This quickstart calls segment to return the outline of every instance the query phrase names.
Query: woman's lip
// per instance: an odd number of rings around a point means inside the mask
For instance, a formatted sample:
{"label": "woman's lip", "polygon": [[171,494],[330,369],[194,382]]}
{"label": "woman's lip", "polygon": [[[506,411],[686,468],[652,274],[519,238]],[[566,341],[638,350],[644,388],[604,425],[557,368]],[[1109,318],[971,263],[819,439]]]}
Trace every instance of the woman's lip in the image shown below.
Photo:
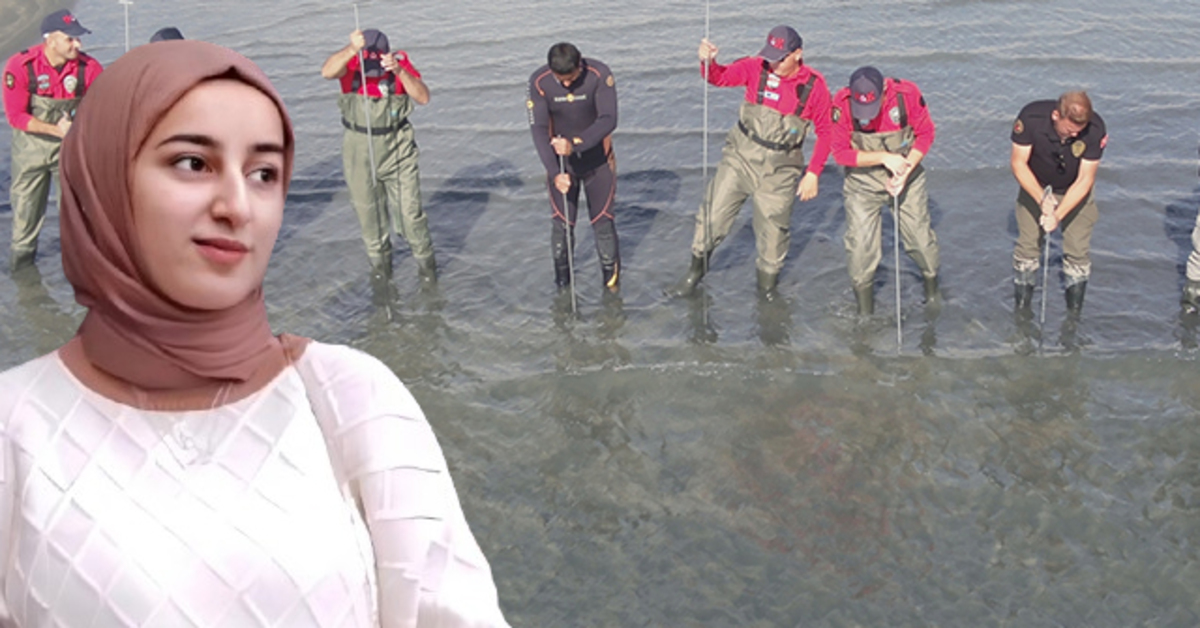
{"label": "woman's lip", "polygon": [[247,246],[238,241],[222,238],[201,239],[197,238],[195,242],[201,255],[212,262],[224,265],[237,263],[244,258],[249,251]]}

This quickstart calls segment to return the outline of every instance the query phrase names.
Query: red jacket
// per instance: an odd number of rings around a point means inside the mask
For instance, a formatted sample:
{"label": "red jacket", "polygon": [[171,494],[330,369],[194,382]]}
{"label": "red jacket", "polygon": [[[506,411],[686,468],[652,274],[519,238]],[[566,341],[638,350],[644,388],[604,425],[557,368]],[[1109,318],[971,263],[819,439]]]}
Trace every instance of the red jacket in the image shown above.
{"label": "red jacket", "polygon": [[[10,57],[5,66],[3,78],[3,103],[8,123],[15,129],[27,132],[29,122],[34,117],[29,113],[30,98],[32,94],[57,99],[70,99],[85,91],[102,71],[101,63],[81,51],[77,59],[68,61],[59,68],[51,66],[44,52],[44,44],[37,44]],[[81,68],[83,79],[83,89],[78,85]]]}
{"label": "red jacket", "polygon": [[[832,105],[833,115],[831,149],[835,160],[839,165],[853,167],[857,166],[857,153],[851,142],[853,132],[889,133],[911,126],[915,136],[913,149],[927,155],[935,136],[935,128],[919,88],[912,82],[886,77],[880,111],[875,118],[859,130],[855,129],[850,107],[850,87],[841,88],[834,97]],[[894,120],[892,113],[893,109],[904,112],[906,120]],[[904,101],[903,110],[898,107],[901,97]]]}

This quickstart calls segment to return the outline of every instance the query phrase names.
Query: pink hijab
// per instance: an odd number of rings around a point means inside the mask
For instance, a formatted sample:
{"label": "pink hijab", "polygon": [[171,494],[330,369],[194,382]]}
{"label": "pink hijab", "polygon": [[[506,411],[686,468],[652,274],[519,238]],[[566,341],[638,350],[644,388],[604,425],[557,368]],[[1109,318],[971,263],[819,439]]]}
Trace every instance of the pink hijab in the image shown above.
{"label": "pink hijab", "polygon": [[289,356],[269,328],[261,286],[236,306],[220,311],[198,311],[175,303],[151,285],[141,254],[135,245],[129,167],[156,124],[181,97],[199,83],[212,78],[233,78],[258,89],[274,101],[283,120],[285,151],[283,179],[286,193],[294,158],[294,134],[282,100],[261,70],[246,58],[230,50],[199,40],[161,42],[136,48],[112,63],[89,88],[61,150],[61,235],[64,272],[75,291],[76,301],[89,310],[77,334],[86,361],[106,373],[143,390],[166,391],[226,384],[266,383],[287,365]]}

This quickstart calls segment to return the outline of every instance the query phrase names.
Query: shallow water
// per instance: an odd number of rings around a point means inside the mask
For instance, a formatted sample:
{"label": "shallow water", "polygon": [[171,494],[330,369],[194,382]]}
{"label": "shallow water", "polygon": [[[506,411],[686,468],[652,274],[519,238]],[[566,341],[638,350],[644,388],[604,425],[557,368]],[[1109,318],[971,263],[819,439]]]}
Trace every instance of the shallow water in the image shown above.
{"label": "shallow water", "polygon": [[[856,66],[870,64],[922,87],[939,131],[928,160],[933,221],[941,243],[946,304],[937,318],[925,315],[916,266],[901,258],[904,346],[897,356],[890,220],[885,217],[884,261],[877,276],[877,318],[857,327],[845,267],[839,172],[829,166],[818,198],[795,209],[791,250],[776,308],[755,305],[749,212],[715,256],[703,296],[692,302],[666,300],[659,292],[683,271],[702,180],[703,91],[693,56],[705,23],[703,2],[482,2],[360,5],[363,26],[380,26],[425,75],[434,99],[413,116],[422,153],[422,186],[443,278],[437,295],[420,295],[407,251],[397,253],[398,304],[390,312],[373,304],[357,229],[341,181],[335,86],[318,78],[319,66],[355,26],[352,4],[304,1],[272,6],[222,1],[187,5],[146,0],[131,6],[131,39],[142,41],[163,24],[240,50],[264,66],[286,98],[300,136],[297,174],[266,291],[275,328],[360,347],[385,360],[410,386],[438,431],[473,528],[491,561],[510,622],[533,626],[1060,626],[1190,626],[1200,623],[1200,394],[1197,390],[1196,331],[1176,317],[1183,265],[1200,199],[1196,166],[1200,18],[1190,2],[1096,3],[991,1],[748,3],[711,2],[711,36],[726,60],[756,51],[770,25],[789,20],[805,38],[806,58],[837,89]],[[1063,348],[1063,300],[1054,273],[1042,346],[1020,333],[1012,318],[1010,266],[1016,186],[1007,168],[1009,125],[1022,104],[1075,88],[1088,89],[1111,134],[1096,190],[1101,216],[1093,241],[1093,275],[1074,352]],[[618,222],[625,265],[622,304],[603,303],[591,234],[578,231],[579,317],[554,307],[546,194],[524,120],[524,81],[559,39],[572,41],[613,68],[620,91]],[[80,316],[57,259],[56,212],[43,236],[40,276],[0,277],[0,368],[45,353],[70,336]],[[77,2],[91,52],[107,63],[123,50],[123,16],[116,2]],[[709,91],[711,163],[736,112],[738,90]],[[0,214],[7,214],[7,161],[0,165]],[[10,220],[2,216],[0,242],[9,238]]]}

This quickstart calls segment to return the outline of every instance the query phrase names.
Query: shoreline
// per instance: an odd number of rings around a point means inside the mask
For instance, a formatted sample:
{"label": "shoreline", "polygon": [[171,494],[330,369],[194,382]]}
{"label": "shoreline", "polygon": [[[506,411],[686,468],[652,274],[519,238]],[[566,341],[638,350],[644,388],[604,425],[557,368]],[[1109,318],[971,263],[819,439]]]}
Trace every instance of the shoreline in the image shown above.
{"label": "shoreline", "polygon": [[74,10],[75,2],[68,0],[0,0],[0,14],[8,18],[0,26],[0,56],[6,60],[13,54],[31,45],[38,43],[39,37],[38,30],[42,19],[48,14],[58,9],[65,8]]}

